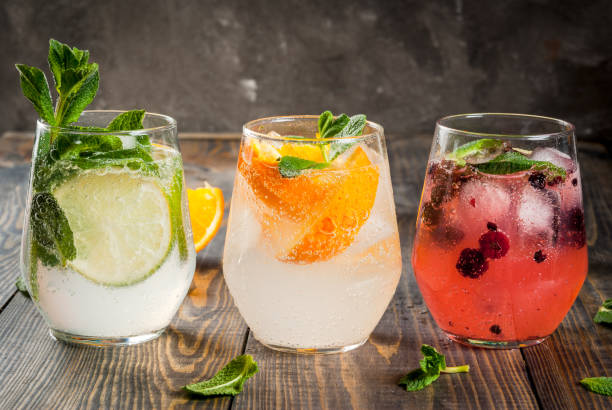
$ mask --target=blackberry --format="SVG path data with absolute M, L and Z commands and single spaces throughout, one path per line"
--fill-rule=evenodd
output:
M 560 231 L 563 242 L 568 245 L 580 249 L 586 244 L 586 236 L 584 218 L 584 212 L 578 207 L 573 208 L 562 218 Z
M 434 207 L 431 202 L 428 202 L 423 205 L 422 212 L 422 220 L 424 224 L 429 226 L 436 225 L 440 222 L 442 211 Z
M 480 249 L 483 255 L 487 258 L 498 259 L 506 255 L 509 249 L 509 241 L 506 235 L 501 232 L 497 231 L 489 231 L 481 236 L 479 240 Z
M 466 248 L 461 251 L 456 267 L 462 276 L 472 278 L 474 279 L 479 277 L 488 270 L 488 263 L 480 250 L 470 248 Z
M 492 222 L 488 222 L 487 225 L 487 229 L 490 231 L 497 231 L 497 226 L 496 224 Z
M 490 330 L 491 333 L 498 335 L 501 333 L 501 329 L 499 325 L 495 324 L 491 326 L 489 330 Z
M 529 176 L 528 180 L 532 187 L 536 189 L 542 190 L 545 188 L 546 184 L 546 178 L 544 174 L 540 173 L 534 173 Z
M 543 250 L 539 250 L 535 252 L 533 258 L 536 263 L 541 263 L 545 260 L 547 256 L 541 251 Z

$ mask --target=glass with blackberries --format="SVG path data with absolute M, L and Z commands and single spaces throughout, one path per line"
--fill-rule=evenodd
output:
M 554 332 L 571 307 L 586 277 L 588 263 L 580 173 L 576 155 L 574 125 L 561 120 L 531 115 L 486 113 L 448 116 L 437 121 L 418 214 L 412 261 L 416 279 L 427 306 L 438 325 L 452 340 L 465 344 L 489 348 L 516 348 L 538 344 Z

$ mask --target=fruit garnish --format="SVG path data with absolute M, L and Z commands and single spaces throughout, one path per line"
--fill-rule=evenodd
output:
M 366 116 L 362 114 L 355 115 L 350 117 L 343 113 L 335 119 L 331 111 L 325 111 L 320 115 L 318 123 L 318 130 L 315 138 L 321 141 L 317 145 L 321 153 L 322 161 L 316 160 L 302 156 L 298 156 L 283 154 L 279 161 L 279 170 L 282 176 L 288 178 L 292 178 L 309 169 L 322 169 L 327 167 L 340 155 L 354 145 L 354 141 L 342 141 L 337 139 L 346 137 L 357 136 L 361 135 L 366 124 Z M 331 138 L 335 138 L 334 142 L 325 142 Z
M 539 250 L 535 252 L 533 258 L 536 263 L 541 263 L 545 261 L 547 256 L 544 254 L 542 250 Z
M 479 277 L 488 270 L 488 263 L 483 254 L 479 249 L 466 248 L 461 251 L 456 267 L 462 276 L 472 278 L 474 279 Z
M 612 396 L 612 377 L 592 377 L 590 378 L 585 378 L 580 381 L 581 385 L 588 390 L 599 394 L 608 396 Z
M 565 178 L 567 173 L 565 169 L 557 166 L 547 161 L 534 161 L 515 151 L 510 151 L 502 154 L 487 162 L 475 165 L 478 170 L 485 173 L 500 175 L 510 174 L 522 171 L 530 170 L 539 171 L 546 176 L 546 181 L 551 182 L 559 178 Z
M 187 192 L 190 216 L 194 240 L 195 249 L 197 253 L 204 248 L 216 234 L 221 224 L 224 210 L 224 199 L 221 189 L 206 184 L 204 188 L 188 189 Z
M 481 251 L 485 258 L 498 259 L 506 255 L 509 249 L 509 241 L 507 236 L 501 232 L 497 231 L 488 231 L 479 238 L 480 251 Z
M 528 179 L 528 180 L 532 187 L 536 189 L 543 190 L 546 186 L 546 177 L 543 173 L 537 172 L 532 174 L 531 174 Z
M 184 386 L 183 389 L 192 394 L 203 396 L 213 396 L 226 395 L 235 396 L 241 392 L 246 381 L 257 373 L 259 369 L 256 363 L 251 355 L 246 354 L 236 357 L 225 366 L 210 379 Z
M 330 189 L 331 194 L 324 207 L 317 207 L 312 209 L 310 214 L 300 222 L 303 228 L 289 243 L 285 250 L 277 255 L 278 260 L 297 263 L 309 263 L 327 260 L 346 249 L 353 241 L 362 226 L 368 218 L 375 200 L 379 176 L 379 169 L 371 162 L 363 148 L 358 146 L 352 153 L 340 169 L 332 171 L 338 174 Z M 299 176 L 306 178 L 314 178 L 310 176 Z
M 110 286 L 119 286 L 128 285 L 143 280 L 156 270 L 166 258 L 172 246 L 173 230 L 168 196 L 154 180 L 132 178 L 129 174 L 91 171 L 77 175 L 57 187 L 53 193 L 59 206 L 64 211 L 73 233 L 76 256 L 67 262 L 73 269 L 89 279 L 98 283 Z
M 463 166 L 466 164 L 479 164 L 487 162 L 493 159 L 505 151 L 506 145 L 503 141 L 494 139 L 480 139 L 462 145 L 447 155 L 447 159 L 456 161 L 458 165 Z
M 595 323 L 604 324 L 612 324 L 612 299 L 607 299 L 599 308 L 596 314 L 593 319 Z
M 420 362 L 420 367 L 410 372 L 399 380 L 398 384 L 405 387 L 406 391 L 416 391 L 421 390 L 431 384 L 438 379 L 441 373 L 458 373 L 469 372 L 469 365 L 457 366 L 452 367 L 446 366 L 445 356 L 439 353 L 436 349 L 429 345 L 423 344 L 421 348 L 421 352 L 424 357 Z
M 487 225 L 487 229 L 490 231 L 497 231 L 497 224 L 496 224 L 492 222 L 488 222 Z

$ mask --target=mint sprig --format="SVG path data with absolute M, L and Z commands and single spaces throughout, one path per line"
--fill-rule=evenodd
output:
M 317 126 L 317 139 L 322 141 L 318 145 L 324 159 L 323 163 L 292 156 L 284 156 L 280 158 L 279 165 L 279 171 L 283 177 L 291 178 L 299 175 L 304 171 L 308 169 L 320 169 L 327 168 L 339 156 L 356 143 L 352 141 L 346 142 L 338 141 L 324 143 L 324 140 L 332 138 L 339 138 L 362 135 L 367 122 L 365 115 L 360 114 L 349 117 L 345 114 L 341 114 L 337 117 L 334 117 L 331 111 L 324 111 L 319 118 Z
M 581 385 L 588 390 L 599 394 L 608 396 L 612 396 L 612 377 L 591 377 L 589 378 L 585 378 L 580 381 Z
M 439 353 L 436 349 L 424 343 L 421 347 L 421 352 L 424 357 L 420 362 L 420 368 L 413 370 L 399 380 L 398 384 L 404 386 L 407 391 L 416 391 L 421 390 L 428 386 L 438 379 L 441 373 L 454 373 L 469 372 L 469 365 L 450 367 L 446 366 L 445 356 Z
M 455 149 L 454 151 L 447 155 L 447 158 L 454 160 L 461 166 L 463 166 L 467 163 L 472 164 L 477 164 L 486 162 L 503 153 L 505 144 L 502 140 L 488 139 L 479 139 L 462 145 Z
M 236 357 L 210 379 L 184 386 L 183 389 L 193 394 L 205 396 L 229 395 L 234 396 L 240 393 L 246 380 L 255 375 L 258 371 L 258 366 L 251 355 L 246 354 Z
M 594 322 L 600 324 L 608 324 L 612 325 L 612 299 L 607 299 L 599 308 L 596 314 L 593 319 Z
M 517 152 L 513 151 L 509 151 L 502 154 L 487 162 L 475 165 L 478 170 L 485 173 L 501 175 L 510 174 L 522 171 L 531 170 L 536 170 L 542 172 L 546 177 L 547 181 L 551 181 L 557 178 L 565 178 L 567 173 L 565 169 L 555 165 L 547 161 L 538 161 L 532 160 Z

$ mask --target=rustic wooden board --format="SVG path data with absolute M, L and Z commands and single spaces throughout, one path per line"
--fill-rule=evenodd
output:
M 590 319 L 603 299 L 612 296 L 609 274 L 612 263 L 612 212 L 608 204 L 612 199 L 612 188 L 607 180 L 611 172 L 610 155 L 601 144 L 590 143 L 581 145 L 581 151 L 590 260 L 590 273 L 577 301 L 557 332 L 542 345 L 520 351 L 491 351 L 468 348 L 448 341 L 434 323 L 418 291 L 410 263 L 415 215 L 430 144 L 430 137 L 392 138 L 388 141 L 404 265 L 402 277 L 395 296 L 371 338 L 363 347 L 347 354 L 319 357 L 290 355 L 266 349 L 253 338 L 233 304 L 222 277 L 221 262 L 225 223 L 209 247 L 199 255 L 196 274 L 189 294 L 167 332 L 156 341 L 129 348 L 100 349 L 70 346 L 51 340 L 42 319 L 30 301 L 14 290 L 23 205 L 32 140 L 12 133 L 0 140 L 0 304 L 0 407 L 12 408 L 81 407 L 154 408 L 183 407 L 228 408 L 570 408 L 611 408 L 612 399 L 587 392 L 576 383 L 584 376 L 609 375 L 612 371 L 612 329 L 593 324 Z M 187 184 L 193 188 L 207 179 L 223 189 L 228 209 L 236 163 L 238 140 L 189 137 L 181 140 Z M 179 386 L 211 375 L 233 357 L 246 351 L 253 355 L 260 365 L 260 372 L 248 382 L 243 393 L 235 398 L 192 399 L 183 394 Z M 446 354 L 449 364 L 471 364 L 470 374 L 444 375 L 432 387 L 416 393 L 406 393 L 395 382 L 418 364 L 420 343 L 432 344 Z

